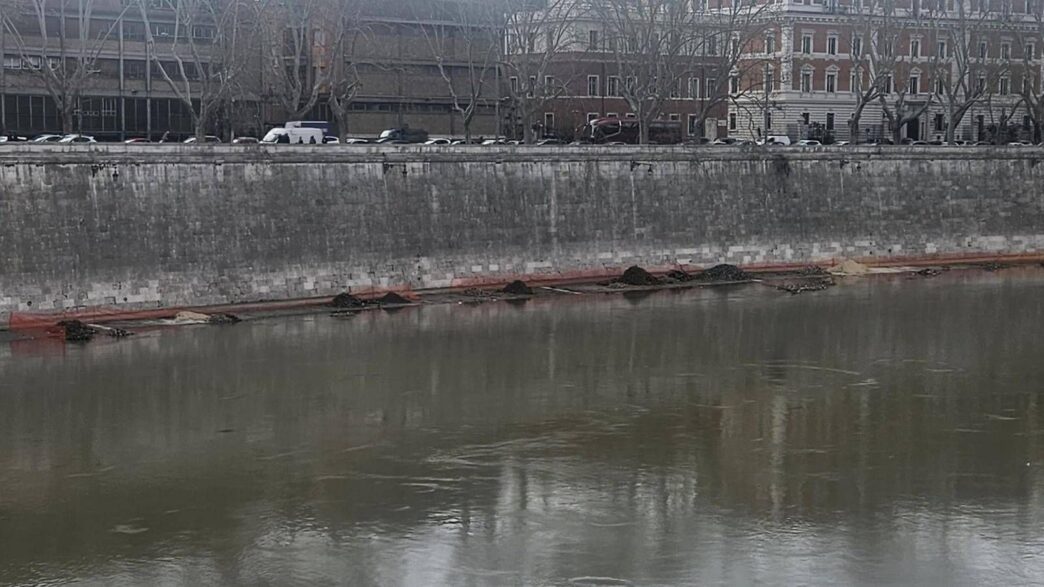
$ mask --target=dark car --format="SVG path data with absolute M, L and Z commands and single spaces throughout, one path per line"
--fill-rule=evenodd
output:
M 412 129 L 408 127 L 389 129 L 382 132 L 376 141 L 381 144 L 388 143 L 398 144 L 407 143 L 423 143 L 428 140 L 428 132 L 421 129 Z

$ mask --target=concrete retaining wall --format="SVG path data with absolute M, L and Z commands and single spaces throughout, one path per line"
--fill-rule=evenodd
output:
M 923 258 L 938 255 L 1011 254 L 1044 252 L 1044 150 L 971 148 L 865 148 L 744 150 L 736 148 L 513 148 L 203 147 L 118 145 L 85 147 L 0 147 L 0 313 L 112 305 L 130 309 L 309 297 L 376 288 L 441 288 L 483 279 L 505 281 L 517 276 L 565 276 L 612 273 L 628 265 L 795 264 L 849 257 Z

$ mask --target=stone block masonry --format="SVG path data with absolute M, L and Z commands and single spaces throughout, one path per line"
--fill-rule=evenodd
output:
M 1041 253 L 1044 247 L 1044 151 L 1036 149 L 948 148 L 841 148 L 814 150 L 657 147 L 306 147 L 99 145 L 89 147 L 3 146 L 0 153 L 0 313 L 64 310 L 99 306 L 135 309 L 329 296 L 346 290 L 425 289 L 535 277 L 557 278 L 614 273 L 633 263 L 655 268 L 717 264 L 762 265 L 826 262 L 844 257 L 903 259 Z

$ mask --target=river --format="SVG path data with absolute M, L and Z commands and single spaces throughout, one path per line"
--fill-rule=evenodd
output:
M 429 306 L 339 318 L 322 315 L 256 319 L 233 326 L 168 328 L 79 346 L 46 341 L 11 343 L 0 348 L 0 584 L 163 585 L 354 585 L 367 586 L 839 584 L 973 585 L 1030 583 L 1044 579 L 1044 351 L 1044 270 L 1009 270 L 992 273 L 954 271 L 933 279 L 899 277 L 850 279 L 827 291 L 793 296 L 755 285 L 623 296 L 565 296 L 519 303 Z

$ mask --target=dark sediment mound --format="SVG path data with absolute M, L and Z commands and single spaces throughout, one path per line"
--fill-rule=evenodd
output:
M 468 288 L 462 291 L 462 295 L 472 298 L 481 299 L 491 299 L 496 297 L 493 292 L 476 288 Z
M 824 276 L 830 273 L 824 268 L 816 265 L 811 265 L 803 268 L 798 272 L 800 275 L 807 276 Z
M 515 280 L 502 289 L 503 293 L 514 295 L 533 295 L 533 290 L 523 281 L 519 280 Z
M 682 270 L 672 270 L 667 273 L 665 277 L 670 281 L 682 283 L 692 281 L 696 277 Z
M 66 341 L 75 342 L 84 342 L 89 341 L 97 334 L 97 330 L 78 320 L 60 321 L 58 325 L 61 329 Z
M 384 306 L 407 305 L 411 303 L 408 299 L 394 292 L 389 292 L 377 300 L 380 305 Z
M 733 265 L 725 264 L 719 264 L 700 273 L 697 278 L 703 281 L 745 281 L 751 279 L 750 275 Z
M 922 277 L 934 277 L 939 275 L 943 272 L 941 270 L 936 268 L 929 267 L 916 271 L 915 274 Z
M 242 320 L 236 316 L 231 314 L 218 313 L 209 315 L 208 322 L 214 325 L 227 325 L 239 323 Z
M 836 284 L 833 279 L 828 277 L 823 279 L 813 280 L 807 280 L 795 282 L 786 282 L 776 285 L 777 289 L 784 291 L 793 295 L 810 292 L 823 291 Z
M 999 271 L 1010 267 L 1007 265 L 995 262 L 991 262 L 982 266 L 985 271 L 992 272 Z
M 647 286 L 658 285 L 662 282 L 643 268 L 636 266 L 630 266 L 617 281 L 618 282 L 633 286 Z
M 122 338 L 131 336 L 135 333 L 119 328 L 108 328 L 104 330 L 106 335 L 115 338 Z
M 348 293 L 341 293 L 333 298 L 329 305 L 335 308 L 361 308 L 366 306 L 366 302 Z

